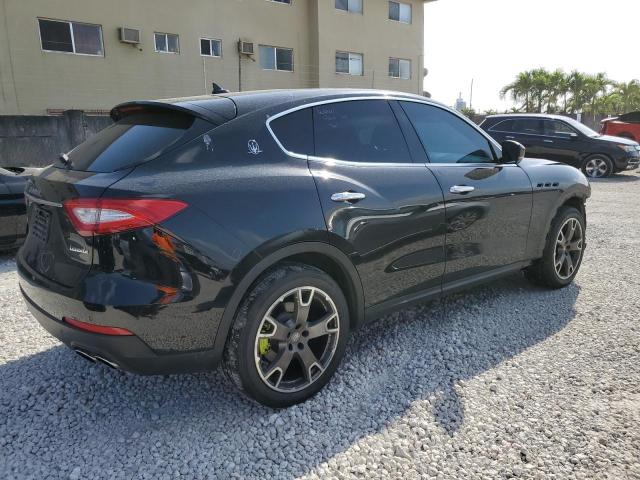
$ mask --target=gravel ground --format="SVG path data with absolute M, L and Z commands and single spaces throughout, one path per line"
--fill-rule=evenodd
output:
M 46 334 L 28 313 L 18 292 L 15 265 L 8 255 L 0 259 L 0 478 L 110 478 L 351 478 L 556 478 L 640 478 L 640 273 L 640 218 L 638 212 L 640 174 L 625 174 L 593 184 L 593 195 L 588 205 L 588 251 L 575 284 L 558 292 L 533 287 L 518 276 L 437 302 L 399 312 L 352 336 L 345 360 L 333 381 L 315 399 L 281 412 L 253 405 L 237 395 L 219 373 L 164 377 L 139 377 L 88 364 Z

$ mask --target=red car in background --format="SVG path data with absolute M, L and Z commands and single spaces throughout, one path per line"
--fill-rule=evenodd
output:
M 640 141 L 640 112 L 632 112 L 616 117 L 612 117 L 605 119 L 601 122 L 601 128 L 600 133 L 604 135 L 609 135 L 627 138 L 636 141 Z

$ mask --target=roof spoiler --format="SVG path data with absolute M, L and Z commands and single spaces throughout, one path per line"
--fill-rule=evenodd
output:
M 171 102 L 159 100 L 125 102 L 114 107 L 110 112 L 110 116 L 114 122 L 121 120 L 131 115 L 156 111 L 175 112 L 185 114 L 217 124 L 221 124 L 234 118 L 236 113 L 235 104 L 230 100 L 223 97 L 218 97 L 220 102 L 225 102 L 220 104 L 220 108 L 213 109 L 213 105 L 207 108 L 194 102 L 189 101 Z

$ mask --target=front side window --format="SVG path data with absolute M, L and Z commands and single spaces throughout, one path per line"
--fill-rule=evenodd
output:
M 291 4 L 291 0 L 268 0 L 276 3 Z
M 409 4 L 393 1 L 389 1 L 389 19 L 403 23 L 410 24 L 412 20 L 412 14 L 411 5 Z
M 221 57 L 221 52 L 222 48 L 221 44 L 221 40 L 214 39 L 200 38 L 200 53 L 204 56 Z
M 100 56 L 104 56 L 103 42 L 102 37 L 102 30 L 100 25 L 63 21 L 39 19 L 39 26 L 42 50 L 60 52 Z
M 179 42 L 178 35 L 174 34 L 162 33 L 154 33 L 155 43 L 155 51 L 163 53 L 172 53 L 179 54 Z
M 313 121 L 315 136 L 315 155 L 319 157 L 336 159 L 345 161 L 383 163 L 410 163 L 411 160 L 405 140 L 390 105 L 385 100 L 359 100 L 325 104 L 314 107 L 313 116 Z
M 411 75 L 411 63 L 409 60 L 394 58 L 389 58 L 389 76 L 393 78 L 410 79 Z
M 336 52 L 336 73 L 355 75 L 363 75 L 363 55 L 358 53 L 340 52 Z
M 431 163 L 491 163 L 495 162 L 493 151 L 487 139 L 470 125 L 450 112 L 434 106 L 412 102 L 399 102 L 407 115 L 423 145 Z
M 293 72 L 293 49 L 261 45 L 259 47 L 259 60 L 261 68 L 265 70 L 288 71 Z
M 570 135 L 575 133 L 575 131 L 565 123 L 560 121 L 554 120 L 545 120 L 544 123 L 545 135 L 552 136 L 566 137 Z
M 335 8 L 340 10 L 347 11 L 353 13 L 363 13 L 363 7 L 362 0 L 335 0 Z

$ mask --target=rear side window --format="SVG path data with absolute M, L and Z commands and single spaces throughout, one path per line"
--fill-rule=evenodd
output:
M 511 131 L 518 133 L 538 135 L 544 135 L 544 127 L 542 119 L 528 118 L 524 118 L 522 119 L 518 119 L 514 121 L 513 130 Z
M 201 124 L 206 122 L 200 121 L 189 115 L 176 112 L 156 112 L 130 115 L 120 120 L 91 137 L 69 153 L 70 169 L 94 172 L 111 172 L 128 168 L 152 159 L 170 148 L 194 137 L 189 134 L 196 123 Z M 207 124 L 210 129 L 215 125 Z
M 290 152 L 306 155 L 313 155 L 314 151 L 313 138 L 313 130 L 312 111 L 309 107 L 283 116 L 271 121 L 270 126 L 274 134 L 286 150 Z
M 495 161 L 493 151 L 487 139 L 474 128 L 453 114 L 440 108 L 425 104 L 410 102 L 400 102 L 423 145 L 429 157 L 430 163 L 491 163 Z
M 313 120 L 315 135 L 315 155 L 320 157 L 357 162 L 388 163 L 411 163 L 411 158 L 403 135 L 393 112 L 387 101 L 381 100 L 362 100 L 325 104 L 314 107 Z

